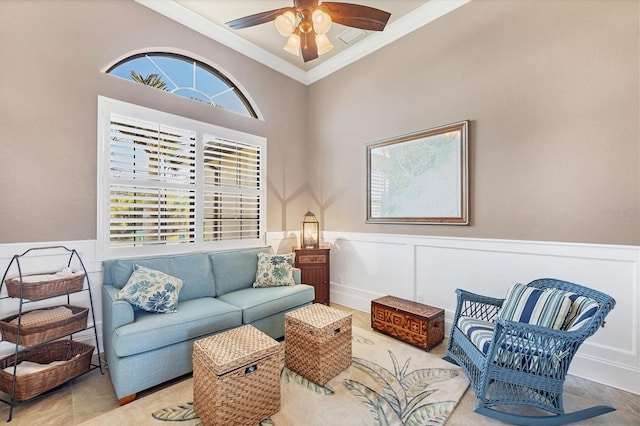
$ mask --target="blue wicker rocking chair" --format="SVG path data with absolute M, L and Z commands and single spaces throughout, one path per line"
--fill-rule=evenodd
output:
M 458 365 L 464 369 L 477 398 L 476 413 L 515 425 L 560 425 L 579 421 L 611 412 L 614 408 L 606 406 L 597 406 L 570 413 L 564 413 L 562 395 L 564 381 L 571 362 L 580 345 L 603 325 L 606 316 L 615 304 L 615 300 L 606 294 L 576 284 L 554 279 L 538 279 L 525 286 L 520 284 L 514 285 L 505 299 L 492 298 L 457 289 L 457 305 L 445 359 Z M 508 406 L 524 406 L 540 408 L 551 414 L 537 416 L 525 415 L 502 411 Z M 503 410 L 494 409 L 501 406 Z

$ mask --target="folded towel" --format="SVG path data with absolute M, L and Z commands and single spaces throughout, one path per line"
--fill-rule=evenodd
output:
M 56 273 L 55 275 L 59 277 L 63 277 L 72 276 L 73 274 L 73 272 L 71 268 L 70 267 L 66 267 L 57 272 Z
M 54 361 L 48 364 L 42 364 L 29 361 L 23 361 L 18 364 L 16 370 L 16 376 L 20 376 L 25 375 L 36 373 L 41 371 L 61 364 L 67 362 L 63 360 L 58 361 Z M 14 367 L 11 366 L 4 369 L 4 371 L 10 374 L 13 374 Z
M 59 272 L 48 274 L 26 275 L 22 277 L 22 283 L 28 283 L 41 282 L 53 280 L 80 275 L 84 275 L 83 271 L 72 272 L 70 268 L 65 268 Z M 11 279 L 15 281 L 20 281 L 20 277 L 15 277 Z

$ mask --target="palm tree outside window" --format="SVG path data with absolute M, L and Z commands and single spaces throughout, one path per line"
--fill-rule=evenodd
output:
M 205 103 L 250 117 L 257 118 L 257 114 L 248 99 L 230 79 L 210 65 L 186 56 L 175 53 L 159 52 L 149 52 L 130 56 L 110 67 L 106 72 L 109 74 L 130 80 L 184 97 Z

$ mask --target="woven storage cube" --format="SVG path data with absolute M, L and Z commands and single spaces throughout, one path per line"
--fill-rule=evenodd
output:
M 23 289 L 22 296 L 24 299 L 37 300 L 53 297 L 83 290 L 85 273 L 76 273 L 72 276 L 46 279 L 39 281 L 25 281 L 25 278 L 32 277 L 28 275 L 23 277 L 22 285 Z M 6 278 L 5 283 L 7 287 L 8 296 L 17 298 L 21 297 L 20 289 L 21 285 L 20 277 Z M 55 276 L 55 271 L 48 274 L 42 274 L 42 276 Z
M 285 363 L 287 367 L 308 379 L 316 384 L 323 385 L 351 365 L 352 351 L 352 321 L 351 314 L 320 304 L 315 304 L 285 314 Z
M 94 346 L 68 340 L 59 340 L 24 350 L 18 353 L 18 362 L 29 361 L 42 364 L 48 364 L 55 361 L 66 361 L 61 364 L 30 374 L 16 376 L 15 398 L 19 401 L 30 399 L 66 382 L 71 379 L 89 371 Z M 13 377 L 14 353 L 0 360 L 0 391 L 11 395 Z M 3 370 L 8 367 L 12 367 L 7 371 Z
M 63 305 L 43 308 L 27 312 L 23 312 L 22 317 L 20 331 L 19 344 L 25 346 L 32 346 L 47 341 L 56 339 L 81 330 L 85 329 L 87 324 L 88 308 L 71 305 Z M 0 320 L 0 330 L 2 334 L 2 340 L 14 343 L 16 343 L 18 325 L 15 319 L 19 316 L 16 314 Z M 69 316 L 62 315 L 59 308 L 65 308 L 70 311 Z
M 254 426 L 280 410 L 280 344 L 251 325 L 246 325 L 194 342 L 193 363 L 194 408 L 204 426 L 215 425 L 250 425 Z

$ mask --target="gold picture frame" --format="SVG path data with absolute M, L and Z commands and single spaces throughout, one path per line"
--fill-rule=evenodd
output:
M 367 156 L 367 223 L 440 224 L 469 225 L 468 174 L 468 135 L 469 121 L 461 121 L 443 126 L 368 144 L 366 148 Z

